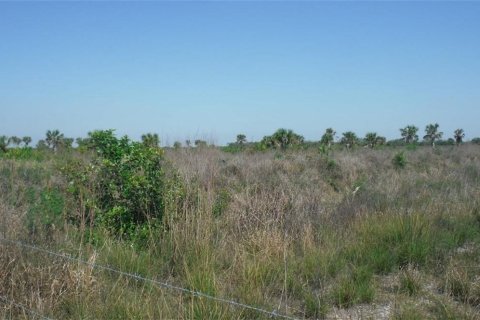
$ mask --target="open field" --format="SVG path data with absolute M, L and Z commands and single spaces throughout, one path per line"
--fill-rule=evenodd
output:
M 91 161 L 92 154 L 73 150 L 63 153 L 32 151 L 27 157 L 0 157 L 0 295 L 8 301 L 0 301 L 0 318 L 13 319 L 48 318 L 69 319 L 267 319 L 268 314 L 203 297 L 193 297 L 137 278 L 152 279 L 295 318 L 306 319 L 479 319 L 480 312 L 480 146 L 471 144 L 461 146 L 360 148 L 352 150 L 340 149 L 324 154 L 316 149 L 249 151 L 227 153 L 212 147 L 167 149 L 163 155 L 164 187 L 169 193 L 164 195 L 161 219 L 144 222 L 141 229 L 119 237 L 110 220 L 97 221 L 93 199 L 98 199 L 98 175 L 90 175 L 74 190 L 73 173 L 81 173 L 71 163 L 80 163 L 84 169 Z M 91 264 L 63 258 L 10 242 L 6 239 L 82 259 Z M 106 266 L 138 277 L 97 268 L 93 265 Z

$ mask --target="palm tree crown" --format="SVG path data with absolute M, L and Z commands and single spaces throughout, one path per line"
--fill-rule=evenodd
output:
M 439 124 L 437 123 L 433 124 L 430 124 L 426 126 L 425 131 L 426 135 L 424 136 L 424 140 L 429 141 L 434 149 L 435 145 L 435 141 L 441 139 L 443 132 L 438 132 Z
M 57 151 L 58 148 L 62 142 L 63 138 L 64 140 L 64 135 L 59 132 L 61 131 L 57 130 L 48 130 L 46 134 L 46 137 L 45 142 L 47 146 L 55 151 Z
M 346 145 L 347 148 L 350 148 L 356 145 L 358 141 L 358 139 L 355 133 L 351 131 L 348 131 L 342 134 L 343 136 L 341 140 L 341 143 Z
M 278 148 L 285 149 L 292 145 L 296 145 L 304 143 L 304 137 L 295 133 L 293 130 L 289 130 L 281 128 L 276 131 L 273 135 L 264 137 L 261 142 L 268 147 Z
M 418 137 L 417 132 L 418 132 L 418 128 L 413 125 L 409 125 L 404 128 L 402 128 L 400 129 L 401 135 L 406 144 L 418 141 Z
M 454 138 L 457 145 L 461 144 L 463 141 L 464 136 L 465 138 L 465 134 L 463 129 L 456 129 L 454 132 Z
M 334 137 L 336 133 L 332 128 L 327 128 L 321 139 L 320 143 L 328 147 L 329 147 L 333 144 L 334 140 Z
M 9 141 L 8 137 L 3 135 L 4 136 L 0 136 L 0 151 L 5 152 L 7 152 L 7 148 L 10 142 Z
M 381 145 L 385 144 L 386 140 L 386 138 L 381 136 L 378 136 L 377 133 L 373 132 L 368 132 L 370 133 L 367 133 L 364 139 L 364 140 L 367 144 L 368 147 L 373 148 L 377 146 L 377 145 Z
M 158 134 L 154 133 L 146 133 L 148 134 L 144 134 L 141 136 L 142 142 L 143 144 L 149 147 L 158 147 L 160 143 L 160 140 Z
M 247 142 L 246 137 L 246 135 L 244 134 L 238 134 L 236 138 L 236 143 L 239 145 L 243 145 Z
M 25 145 L 25 147 L 29 147 L 27 146 L 32 142 L 32 138 L 28 136 L 24 136 L 22 139 L 22 140 Z

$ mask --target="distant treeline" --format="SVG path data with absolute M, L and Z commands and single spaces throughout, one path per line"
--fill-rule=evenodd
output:
M 389 140 L 375 132 L 369 132 L 363 137 L 358 137 L 356 133 L 349 131 L 343 132 L 339 137 L 333 128 L 327 128 L 324 133 L 318 141 L 306 141 L 303 136 L 289 129 L 280 128 L 271 135 L 263 137 L 261 141 L 248 141 L 246 134 L 238 134 L 235 141 L 221 148 L 227 152 L 238 152 L 244 150 L 258 150 L 277 149 L 284 150 L 288 148 L 319 148 L 326 150 L 338 146 L 349 149 L 357 147 L 364 147 L 373 148 L 384 146 L 431 145 L 434 149 L 436 145 L 459 145 L 464 142 L 465 134 L 464 129 L 456 129 L 451 136 L 445 139 L 443 132 L 439 131 L 439 125 L 436 123 L 425 126 L 425 134 L 421 140 L 418 134 L 419 128 L 413 125 L 409 125 L 399 130 L 400 134 L 397 139 Z M 92 136 L 98 131 L 89 132 L 87 137 L 72 138 L 66 137 L 58 130 L 47 130 L 45 138 L 38 141 L 35 148 L 41 150 L 50 150 L 54 152 L 75 148 L 85 150 L 91 147 Z M 1 135 L 0 140 L 0 152 L 6 153 L 9 148 L 31 148 L 32 137 L 26 136 L 22 137 Z M 199 139 L 192 141 L 187 139 L 183 142 L 175 141 L 172 146 L 174 149 L 195 147 L 199 148 L 210 146 L 207 141 Z M 141 136 L 141 143 L 151 147 L 160 147 L 160 140 L 157 133 L 147 133 Z M 480 144 L 480 137 L 470 139 L 470 143 Z

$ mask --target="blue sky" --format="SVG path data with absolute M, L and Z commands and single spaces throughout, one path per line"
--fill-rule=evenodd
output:
M 58 128 L 67 136 L 79 137 L 94 129 L 116 128 L 119 134 L 127 134 L 136 139 L 144 132 L 158 132 L 166 144 L 178 140 L 202 138 L 221 144 L 234 140 L 237 133 L 245 133 L 250 140 L 257 140 L 281 127 L 290 128 L 312 140 L 319 140 L 326 127 L 333 127 L 338 133 L 350 130 L 362 137 L 368 130 L 397 139 L 400 127 L 415 123 L 422 131 L 427 123 L 438 122 L 448 138 L 456 128 L 464 128 L 469 139 L 480 134 L 480 3 L 468 2 L 106 2 L 0 2 L 0 134 L 42 138 L 46 130 Z

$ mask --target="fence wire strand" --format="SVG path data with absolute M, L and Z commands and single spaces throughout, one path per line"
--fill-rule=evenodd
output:
M 19 303 L 7 298 L 6 296 L 0 295 L 0 301 L 2 301 L 6 304 L 10 304 L 18 308 L 20 308 L 27 312 L 33 316 L 44 320 L 52 320 L 54 319 L 45 316 L 32 309 L 28 308 L 26 305 Z
M 66 260 L 77 262 L 98 269 L 114 273 L 137 280 L 149 283 L 174 291 L 176 291 L 196 297 L 204 298 L 233 306 L 234 307 L 250 310 L 270 316 L 272 318 L 278 318 L 290 320 L 296 320 L 296 318 L 276 312 L 276 310 L 270 311 L 250 305 L 245 304 L 237 301 L 213 296 L 202 292 L 185 288 L 162 281 L 157 280 L 144 277 L 138 274 L 122 271 L 115 268 L 94 263 L 78 258 L 39 247 L 21 242 L 4 238 L 0 238 L 0 242 L 6 243 L 17 246 L 40 252 Z

